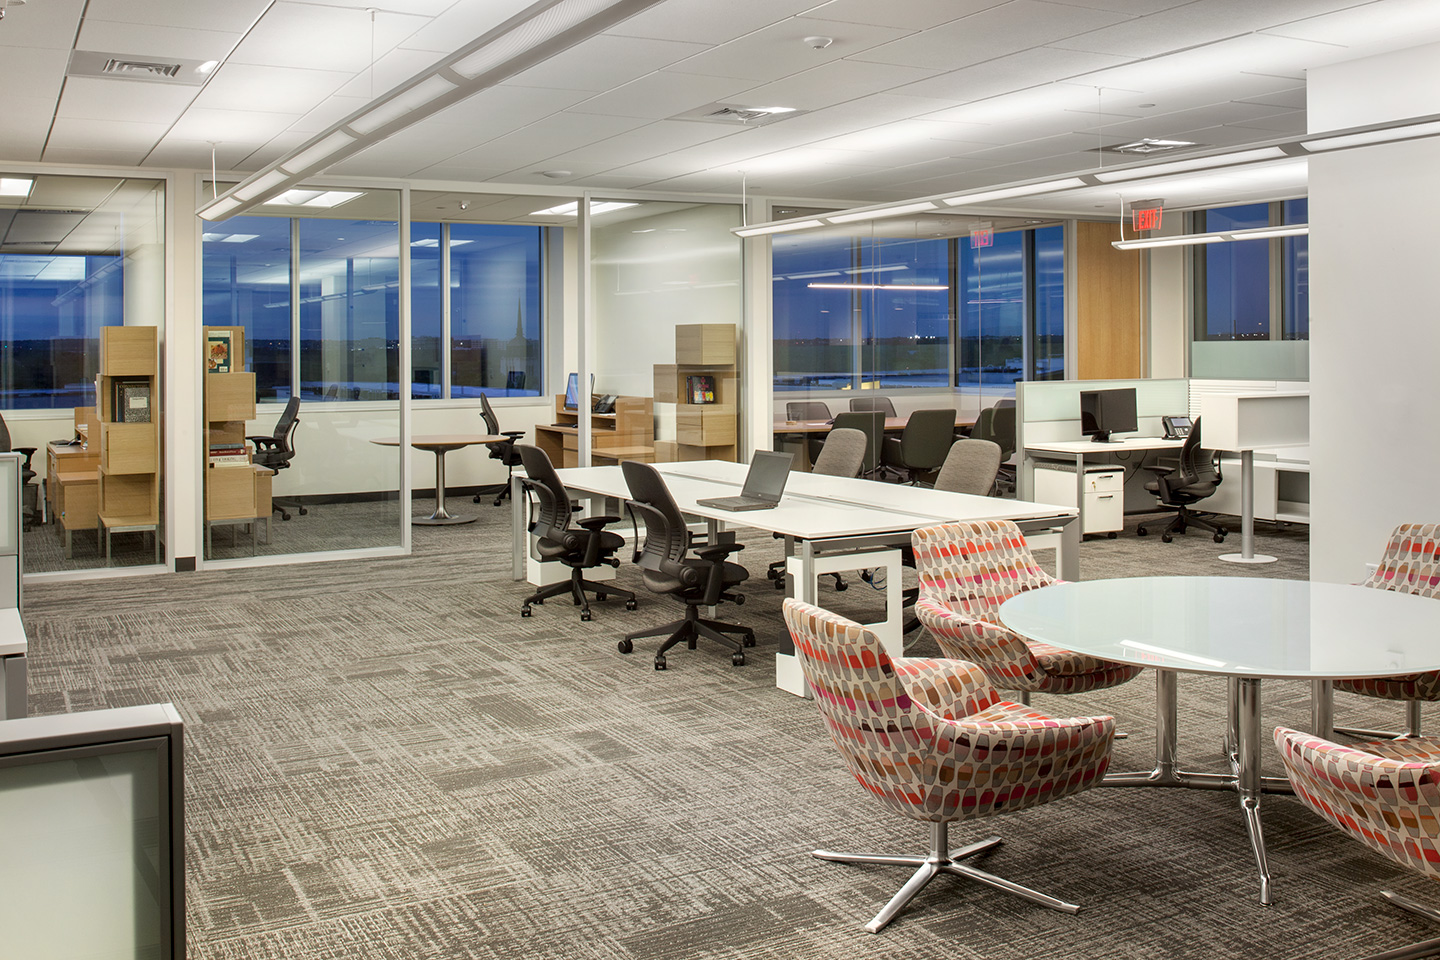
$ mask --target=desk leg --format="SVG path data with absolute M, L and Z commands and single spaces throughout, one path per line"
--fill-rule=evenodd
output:
M 1277 558 L 1273 556 L 1254 554 L 1254 455 L 1253 450 L 1245 450 L 1240 452 L 1241 462 L 1241 553 L 1220 555 L 1219 559 L 1226 562 L 1256 564 L 1276 562 Z
M 447 511 L 445 505 L 446 492 L 445 487 L 445 462 L 446 450 L 438 449 L 434 451 L 436 459 L 436 503 L 434 512 L 430 516 L 423 518 L 412 518 L 412 524 L 421 525 L 450 525 L 474 522 L 475 517 L 451 516 Z
M 1267 905 L 1271 904 L 1270 875 L 1260 816 L 1260 809 L 1263 783 L 1260 774 L 1260 680 L 1256 678 L 1240 678 L 1238 682 L 1238 721 L 1239 783 L 1240 805 L 1255 858 L 1260 881 L 1260 903 Z
M 1079 555 L 1082 538 L 1082 520 L 1078 515 L 1062 526 L 1060 534 L 1060 544 L 1057 550 L 1056 565 L 1056 572 L 1059 579 L 1073 582 L 1080 579 Z
M 27 689 L 27 658 L 23 655 L 0 658 L 0 719 L 18 719 L 28 716 Z
M 528 542 L 527 519 L 525 507 L 526 500 L 522 483 L 519 477 L 511 478 L 512 541 L 512 580 L 517 581 L 526 579 L 526 558 L 528 554 Z

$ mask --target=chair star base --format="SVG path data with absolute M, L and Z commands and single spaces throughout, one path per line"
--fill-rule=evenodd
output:
M 531 616 L 531 604 L 543 604 L 544 600 L 568 593 L 572 596 L 575 605 L 581 607 L 581 621 L 590 621 L 592 617 L 586 592 L 596 593 L 596 601 L 604 601 L 611 595 L 626 599 L 626 610 L 636 610 L 636 597 L 633 592 L 616 587 L 612 584 L 592 581 L 582 578 L 579 568 L 572 568 L 571 579 L 546 586 L 529 597 L 523 602 L 521 616 L 527 617 Z
M 936 875 L 943 873 L 968 878 L 1018 896 L 1042 906 L 1069 914 L 1077 913 L 1080 907 L 959 862 L 993 849 L 1003 841 L 998 835 L 952 850 L 948 848 L 948 822 L 931 823 L 931 842 L 929 855 L 924 857 L 840 853 L 824 850 L 813 851 L 813 857 L 828 861 L 857 864 L 875 864 L 917 867 L 916 871 L 901 889 L 864 928 L 872 934 L 882 931 Z
M 1371 956 L 1366 960 L 1416 960 L 1420 958 L 1440 956 L 1440 938 L 1433 938 L 1412 945 Z M 1396 906 L 1440 925 L 1440 911 L 1423 905 L 1409 898 L 1387 891 L 1382 891 L 1382 896 Z
M 656 670 L 668 669 L 665 653 L 673 647 L 683 642 L 691 649 L 696 649 L 698 639 L 703 637 L 732 650 L 732 665 L 740 666 L 745 664 L 744 648 L 755 646 L 755 634 L 753 628 L 699 617 L 697 606 L 687 606 L 685 618 L 660 626 L 629 634 L 617 644 L 619 651 L 627 654 L 633 651 L 633 640 L 670 634 L 668 639 L 661 645 L 656 654 L 654 664 Z M 724 634 L 740 634 L 744 639 L 736 640 Z

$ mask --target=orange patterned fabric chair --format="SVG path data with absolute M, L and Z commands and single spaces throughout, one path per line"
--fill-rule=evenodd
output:
M 1363 582 L 1363 586 L 1429 597 L 1440 597 L 1440 524 L 1401 524 L 1392 532 L 1388 545 L 1375 573 Z M 1334 689 L 1389 700 L 1405 701 L 1407 705 L 1407 729 L 1404 736 L 1417 736 L 1420 731 L 1420 705 L 1422 701 L 1440 701 L 1440 671 L 1379 678 L 1336 680 Z M 1380 731 L 1342 729 L 1341 732 L 1362 736 L 1394 736 Z
M 969 866 L 960 861 L 999 845 L 999 836 L 951 850 L 948 841 L 948 824 L 1016 811 L 1065 797 L 1099 784 L 1108 766 L 1115 725 L 1111 717 L 1056 719 L 998 698 L 982 670 L 972 664 L 946 660 L 906 658 L 891 660 L 871 631 L 835 614 L 790 598 L 784 602 L 784 614 L 801 667 L 839 753 L 863 789 L 897 814 L 931 824 L 930 851 L 924 856 L 847 854 L 818 849 L 813 855 L 825 860 L 915 867 L 914 875 L 865 928 L 876 934 L 939 872 L 968 877 L 1050 908 L 1074 914 L 1078 907 Z
M 915 530 L 912 539 L 919 585 L 915 611 L 921 623 L 932 633 L 946 657 L 974 662 L 984 669 L 994 687 L 1021 692 L 1026 702 L 1031 692 L 1069 694 L 1113 686 L 1137 676 L 1143 668 L 1120 664 L 1021 638 L 1001 625 L 997 616 L 1001 603 L 1020 593 L 1059 582 L 1038 566 L 1016 524 L 1007 520 L 943 524 Z
M 1402 739 L 1343 745 L 1282 727 L 1275 730 L 1275 741 L 1296 794 L 1307 807 L 1338 828 L 1394 861 L 1440 880 L 1440 741 L 1432 738 Z M 1371 960 L 1396 960 L 1440 955 L 1440 937 L 1375 956 Z M 1399 907 L 1440 924 L 1440 912 L 1386 890 L 1381 894 Z

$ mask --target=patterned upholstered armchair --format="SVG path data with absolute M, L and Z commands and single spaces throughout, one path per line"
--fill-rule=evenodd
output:
M 1400 524 L 1392 533 L 1384 554 L 1375 573 L 1363 582 L 1363 586 L 1429 597 L 1440 597 L 1440 524 Z M 1421 702 L 1440 700 L 1440 671 L 1380 678 L 1344 680 L 1334 681 L 1335 689 L 1383 699 L 1406 702 L 1406 736 L 1413 737 L 1420 734 Z M 1337 727 L 1337 732 L 1366 737 L 1394 737 L 1394 733 Z
M 1028 703 L 1031 692 L 1070 694 L 1113 686 L 1138 676 L 1142 668 L 1120 664 L 1023 639 L 999 624 L 998 607 L 1014 595 L 1059 582 L 1039 568 L 1017 526 L 1008 520 L 943 524 L 915 530 L 912 540 L 920 589 L 915 608 L 919 621 L 932 633 L 946 657 L 973 662 L 984 669 L 994 687 L 1021 692 L 1022 701 Z
M 1440 740 L 1426 737 L 1342 745 L 1282 727 L 1275 730 L 1275 740 L 1295 792 L 1303 803 L 1324 819 L 1390 859 L 1440 880 Z M 1440 956 L 1440 937 L 1378 955 L 1371 960 Z M 1387 890 L 1381 894 L 1398 907 L 1440 924 L 1440 912 Z
M 792 599 L 785 601 L 784 614 L 802 670 L 840 755 L 863 788 L 899 815 L 930 824 L 930 850 L 924 857 L 814 851 L 814 857 L 827 860 L 915 867 L 914 875 L 865 928 L 878 934 L 939 872 L 968 877 L 1050 908 L 1073 914 L 1079 907 L 979 870 L 960 861 L 999 845 L 999 836 L 950 850 L 948 824 L 1019 810 L 1065 797 L 1098 784 L 1108 766 L 1114 730 L 1112 717 L 1057 719 L 999 699 L 979 668 L 958 661 L 910 658 L 891 660 L 872 632 L 847 619 Z

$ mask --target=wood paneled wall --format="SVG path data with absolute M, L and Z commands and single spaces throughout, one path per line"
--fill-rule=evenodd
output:
M 1114 249 L 1110 242 L 1121 238 L 1119 223 L 1081 222 L 1077 224 L 1076 274 L 1077 280 L 1077 346 L 1079 379 L 1117 379 L 1144 377 L 1140 268 L 1143 251 L 1123 251 Z

